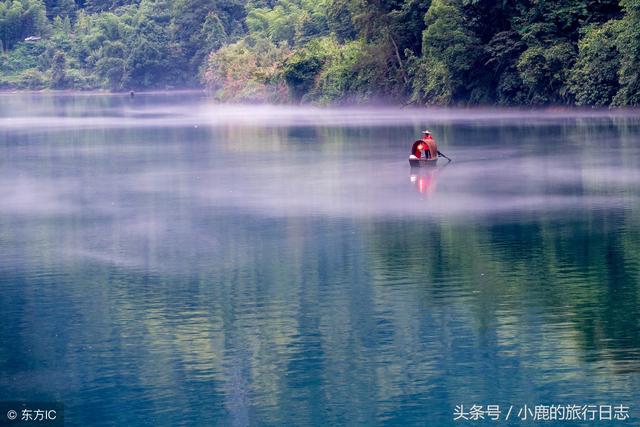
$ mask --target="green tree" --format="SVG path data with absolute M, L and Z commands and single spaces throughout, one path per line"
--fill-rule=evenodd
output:
M 451 104 L 454 99 L 454 88 L 451 79 L 451 73 L 444 62 L 435 60 L 434 61 L 420 60 L 412 67 L 412 79 L 413 91 L 411 101 L 436 105 L 444 105 Z
M 268 38 L 274 42 L 285 42 L 292 46 L 299 46 L 315 38 L 322 37 L 328 35 L 329 29 L 326 17 L 326 6 L 324 1 L 302 0 L 278 0 L 273 8 L 259 8 L 250 10 L 246 19 L 247 25 L 252 35 L 262 38 Z
M 201 28 L 200 33 L 202 40 L 201 44 L 194 56 L 194 61 L 198 68 L 204 67 L 206 57 L 212 52 L 219 49 L 229 42 L 229 37 L 226 32 L 223 24 L 219 17 L 214 12 L 210 12 L 207 16 Z
M 171 32 L 171 19 L 170 10 L 171 2 L 167 0 L 142 0 L 136 15 L 136 22 L 129 39 L 128 52 L 125 68 L 126 69 L 125 84 L 137 88 L 170 87 L 182 85 L 188 77 L 180 72 L 180 67 L 183 66 L 182 53 L 179 46 L 174 43 Z
M 134 4 L 139 4 L 141 0 L 85 0 L 84 7 L 88 12 L 93 13 L 108 11 L 113 11 L 119 7 Z
M 65 56 L 63 52 L 58 51 L 54 55 L 50 72 L 50 86 L 55 89 L 61 89 L 66 87 L 67 80 L 66 77 L 66 60 Z
M 462 5 L 459 0 L 434 0 L 425 16 L 426 28 L 423 33 L 423 55 L 414 72 L 413 95 L 413 100 L 429 103 L 450 103 L 468 100 L 473 88 L 474 81 L 470 81 L 469 76 L 476 66 L 483 53 L 482 45 L 476 35 L 466 28 Z
M 621 4 L 626 14 L 620 24 L 622 30 L 618 37 L 618 48 L 621 54 L 620 59 L 620 66 L 619 79 L 621 87 L 614 99 L 615 105 L 631 105 L 635 106 L 640 105 L 640 6 L 640 0 L 621 0 Z
M 77 8 L 77 6 L 74 0 L 47 0 L 46 3 L 46 8 L 50 15 L 63 17 L 74 16 Z
M 419 53 L 422 46 L 421 33 L 425 26 L 423 17 L 431 2 L 425 1 L 404 0 L 404 2 L 395 0 L 355 0 L 352 6 L 352 20 L 361 37 L 373 44 L 378 46 L 377 53 L 381 55 L 389 55 L 382 58 L 385 63 L 394 67 L 398 71 L 389 73 L 389 77 L 394 80 L 393 84 L 400 88 L 400 92 L 404 93 L 409 83 L 408 76 L 408 71 L 405 63 L 409 55 Z
M 173 10 L 171 14 L 171 28 L 173 40 L 179 48 L 182 62 L 181 67 L 195 80 L 201 67 L 210 52 L 219 48 L 231 38 L 243 31 L 243 23 L 245 16 L 244 5 L 237 0 L 222 1 L 218 0 L 177 0 L 173 5 Z
M 560 42 L 554 45 L 546 47 L 531 47 L 524 51 L 518 60 L 517 68 L 525 89 L 526 104 L 543 104 L 566 103 L 570 100 L 570 95 L 568 83 L 569 70 L 575 59 L 576 54 L 573 45 L 567 42 Z
M 329 0 L 327 7 L 327 25 L 329 29 L 337 38 L 341 42 L 352 40 L 356 38 L 357 32 L 352 19 L 352 12 L 350 8 L 350 0 Z
M 0 39 L 4 49 L 11 49 L 20 41 L 29 36 L 41 35 L 46 31 L 47 25 L 45 5 L 41 0 L 4 0 L 0 2 Z
M 519 58 L 526 46 L 522 41 L 520 35 L 515 31 L 509 30 L 499 32 L 492 36 L 491 40 L 486 44 L 485 49 L 486 60 L 484 64 L 483 70 L 487 70 L 493 81 L 494 91 L 494 97 L 497 103 L 504 105 L 525 102 L 524 95 L 524 87 L 522 79 L 517 70 L 517 62 Z
M 621 30 L 620 21 L 613 20 L 599 26 L 590 27 L 579 43 L 579 54 L 577 62 L 571 70 L 570 83 L 570 90 L 574 94 L 577 105 L 584 105 L 605 106 L 610 105 L 619 88 L 620 54 L 617 43 Z
M 126 46 L 120 41 L 115 41 L 113 42 L 106 42 L 102 49 L 101 54 L 95 65 L 96 72 L 105 82 L 108 88 L 114 90 L 122 89 L 124 77 L 125 77 L 125 56 Z
M 283 69 L 284 79 L 290 91 L 292 99 L 296 101 L 300 101 L 309 92 L 313 89 L 317 76 L 320 72 L 326 60 L 326 55 L 318 45 L 318 43 L 313 43 L 299 50 L 286 60 Z
M 283 84 L 279 70 L 279 66 L 291 52 L 285 45 L 279 46 L 267 39 L 260 39 L 251 44 L 251 40 L 243 39 L 243 40 L 227 45 L 210 55 L 203 77 L 209 91 L 218 99 L 226 101 L 236 101 L 240 100 L 266 102 L 282 102 L 287 100 L 287 87 Z

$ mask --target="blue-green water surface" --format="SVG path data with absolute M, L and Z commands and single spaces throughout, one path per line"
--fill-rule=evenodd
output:
M 67 426 L 97 426 L 562 425 L 640 425 L 640 114 L 632 111 L 515 110 L 321 109 L 310 107 L 220 106 L 198 95 L 180 93 L 171 95 L 0 95 L 0 400 L 63 401 Z M 627 405 L 629 420 L 536 422 L 517 418 L 523 406 L 552 405 Z M 441 160 L 438 169 L 411 172 L 407 160 L 409 146 L 429 126 L 451 163 Z M 456 405 L 474 406 L 500 405 L 501 420 L 455 421 Z

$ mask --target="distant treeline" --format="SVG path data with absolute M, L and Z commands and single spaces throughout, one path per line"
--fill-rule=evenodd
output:
M 0 0 L 0 88 L 57 88 L 128 90 L 180 88 L 205 86 L 215 97 L 227 101 L 348 103 L 387 101 L 404 103 L 450 105 L 535 105 L 568 104 L 602 106 L 636 106 L 640 104 L 640 0 L 272 0 Z

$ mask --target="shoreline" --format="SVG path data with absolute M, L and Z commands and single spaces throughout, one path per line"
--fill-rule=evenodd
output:
M 427 111 L 444 113 L 449 112 L 466 112 L 473 113 L 484 112 L 491 115 L 499 113 L 506 113 L 505 118 L 513 118 L 521 113 L 558 114 L 558 118 L 565 116 L 571 116 L 575 113 L 580 113 L 585 117 L 601 117 L 610 115 L 628 117 L 640 117 L 640 107 L 597 107 L 570 105 L 507 105 L 422 105 L 377 101 L 365 103 L 335 103 L 331 104 L 311 103 L 275 103 L 250 101 L 220 101 L 210 96 L 206 89 L 180 89 L 129 91 L 120 91 L 116 92 L 98 89 L 85 90 L 75 89 L 43 89 L 39 90 L 2 88 L 0 92 L 0 96 L 27 95 L 59 96 L 98 97 L 130 97 L 133 91 L 133 98 L 140 96 L 161 96 L 200 95 L 210 100 L 213 105 L 225 105 L 231 107 L 272 107 L 328 110 L 333 109 L 343 110 L 350 109 L 386 109 L 403 110 L 409 112 Z
M 206 94 L 206 90 L 202 89 L 180 89 L 158 90 L 147 90 L 137 91 L 133 90 L 125 91 L 119 91 L 115 92 L 104 89 L 92 89 L 88 90 L 74 89 L 42 89 L 38 90 L 30 89 L 12 89 L 2 88 L 0 91 L 0 95 L 24 94 L 45 95 L 77 95 L 100 96 L 130 96 L 131 91 L 136 95 L 147 95 L 170 94 L 195 94 L 199 93 Z

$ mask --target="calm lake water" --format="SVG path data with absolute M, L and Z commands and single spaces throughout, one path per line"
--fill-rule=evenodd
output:
M 483 422 L 454 421 L 456 406 L 499 405 L 502 417 L 490 425 L 536 425 L 515 416 L 526 405 L 628 405 L 626 422 L 603 421 L 601 425 L 640 425 L 640 116 L 639 112 L 484 110 L 342 109 L 218 105 L 192 94 L 121 96 L 0 94 L 0 400 L 63 401 L 67 426 L 180 426 L 477 425 Z M 412 174 L 406 158 L 411 144 L 425 127 L 432 130 L 444 153 L 455 160 L 436 169 Z M 545 425 L 595 425 L 600 423 L 573 421 Z

